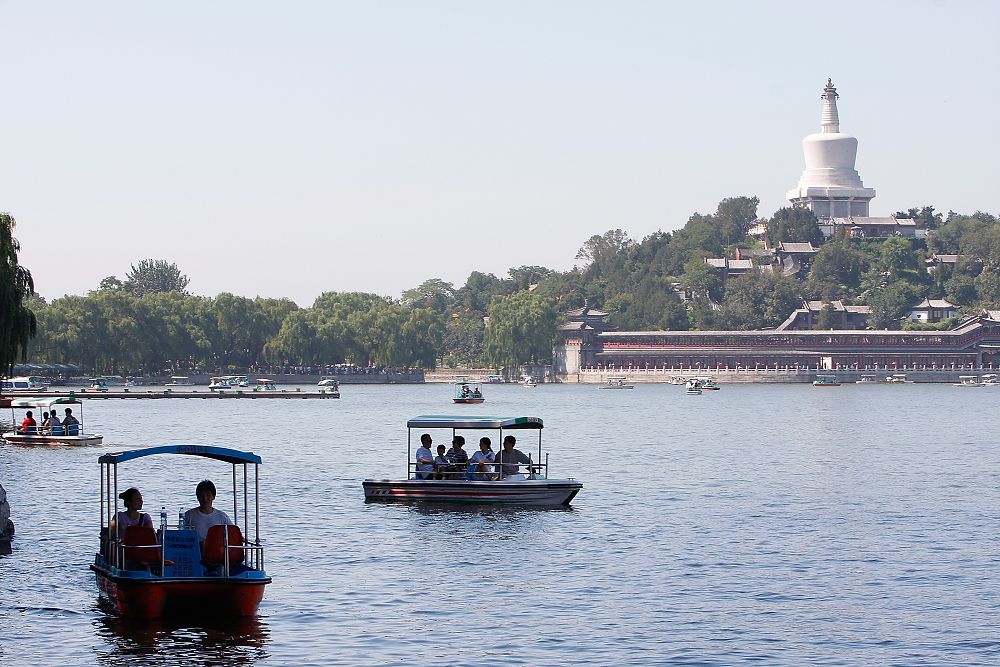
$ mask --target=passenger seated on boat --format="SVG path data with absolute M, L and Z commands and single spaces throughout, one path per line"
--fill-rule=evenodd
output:
M 225 512 L 214 508 L 213 504 L 217 494 L 215 484 L 209 480 L 203 480 L 196 486 L 196 496 L 200 505 L 187 511 L 184 518 L 186 527 L 196 530 L 200 543 L 204 543 L 210 528 L 217 525 L 232 525 L 233 523 Z
M 214 525 L 208 529 L 206 537 L 202 546 L 202 562 L 206 569 L 206 574 L 213 575 L 224 574 L 223 569 L 225 562 L 226 543 L 228 539 L 228 554 L 230 574 L 243 570 L 242 565 L 245 559 L 243 536 L 239 527 L 235 525 Z
M 477 388 L 473 390 L 473 392 L 472 397 L 478 399 L 483 397 L 479 388 Z
M 153 523 L 149 514 L 140 512 L 143 505 L 142 495 L 136 487 L 131 487 L 118 495 L 123 500 L 126 510 L 118 512 L 116 516 L 111 522 L 111 529 L 117 531 L 116 534 L 119 541 L 123 541 L 129 527 L 145 526 L 153 531 Z
M 18 434 L 31 435 L 36 433 L 37 424 L 33 416 L 32 411 L 27 411 L 24 419 L 18 428 Z
M 470 459 L 470 464 L 468 470 L 470 479 L 481 481 L 489 480 L 493 479 L 493 466 L 488 464 L 493 464 L 495 456 L 491 446 L 491 441 L 489 437 L 482 437 L 479 442 L 480 450 L 473 453 Z
M 419 479 L 426 479 L 430 478 L 434 469 L 434 458 L 431 450 L 432 438 L 428 433 L 423 433 L 420 438 L 421 446 L 417 449 L 415 454 L 416 464 L 416 477 Z
M 65 416 L 62 421 L 64 427 L 67 435 L 71 436 L 75 436 L 79 435 L 80 422 L 72 414 L 72 408 L 65 408 Z
M 48 411 L 44 411 L 42 414 L 42 419 L 41 424 L 37 427 L 37 433 L 44 434 L 48 433 L 49 429 L 50 420 Z
M 64 430 L 61 422 L 54 409 L 49 416 L 47 433 L 53 436 L 60 436 L 64 435 Z
M 521 451 L 515 448 L 516 438 L 510 434 L 504 437 L 503 448 L 496 457 L 496 462 L 500 463 L 500 477 L 504 478 L 519 472 L 519 464 L 531 464 L 531 459 Z
M 434 459 L 434 468 L 435 472 L 432 475 L 432 479 L 438 479 L 436 480 L 446 479 L 446 474 L 449 469 L 449 462 L 446 456 L 446 450 L 445 445 L 441 444 L 437 446 L 437 455 Z
M 450 464 L 448 478 L 451 479 L 464 479 L 466 476 L 466 469 L 469 459 L 468 453 L 463 449 L 465 442 L 464 436 L 454 436 L 451 449 L 448 452 L 446 456 Z

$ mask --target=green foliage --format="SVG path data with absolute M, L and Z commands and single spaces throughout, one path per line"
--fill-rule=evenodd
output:
M 26 268 L 19 265 L 17 255 L 21 247 L 13 235 L 13 230 L 16 224 L 14 218 L 6 213 L 0 213 L 0 374 L 8 374 L 15 361 L 26 360 L 30 341 L 36 334 L 37 321 L 35 313 L 25 304 L 34 292 L 34 284 L 31 274 Z
M 751 330 L 775 327 L 784 321 L 802 302 L 802 288 L 799 282 L 794 279 L 775 272 L 754 271 L 731 279 L 727 282 L 724 301 L 718 315 L 721 326 L 726 329 L 739 330 Z
M 823 245 L 815 255 L 806 284 L 806 292 L 814 298 L 824 298 L 828 300 L 843 298 L 857 293 L 860 286 L 860 280 L 869 263 L 868 256 L 862 251 L 854 247 L 848 239 L 841 238 L 832 240 Z
M 522 363 L 544 363 L 550 361 L 556 326 L 556 313 L 554 305 L 550 300 L 526 291 L 521 291 L 507 297 L 499 297 L 492 302 L 489 308 L 489 324 L 486 329 L 484 339 L 484 353 L 487 363 L 495 367 L 504 369 L 511 376 Z
M 767 235 L 769 241 L 772 246 L 776 246 L 780 242 L 809 242 L 815 245 L 821 244 L 824 239 L 816 217 L 809 209 L 787 207 L 778 210 L 766 223 Z
M 452 284 L 438 278 L 433 278 L 425 281 L 419 286 L 402 292 L 402 305 L 413 308 L 427 308 L 440 315 L 448 313 L 452 307 L 455 299 L 455 289 Z
M 931 229 L 935 229 L 943 225 L 941 213 L 935 213 L 934 206 L 924 206 L 911 208 L 904 212 L 896 212 L 895 217 L 903 219 L 911 219 L 915 220 L 918 228 Z
M 902 330 L 927 331 L 932 331 L 937 330 L 944 331 L 953 329 L 961 322 L 962 318 L 958 317 L 946 318 L 934 323 L 922 322 L 915 322 L 908 320 L 904 320 L 902 326 Z
M 442 344 L 442 357 L 447 365 L 452 367 L 456 366 L 479 367 L 483 362 L 484 328 L 483 318 L 477 314 L 467 313 L 450 317 L 445 327 Z
M 869 327 L 875 329 L 893 329 L 898 327 L 901 319 L 905 316 L 909 309 L 920 297 L 919 289 L 904 281 L 898 281 L 870 290 L 865 297 L 865 303 L 870 306 L 870 312 L 868 320 Z
M 149 294 L 161 292 L 178 292 L 185 293 L 189 280 L 186 276 L 182 274 L 176 264 L 160 260 L 145 259 L 137 265 L 132 265 L 123 287 L 134 295 L 139 297 Z M 104 285 L 102 280 L 102 290 Z

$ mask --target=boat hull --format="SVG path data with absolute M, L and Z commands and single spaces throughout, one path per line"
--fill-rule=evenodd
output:
M 3 440 L 11 444 L 30 445 L 76 445 L 80 446 L 93 445 L 97 445 L 103 443 L 103 436 L 96 434 L 73 436 L 29 435 L 10 433 L 6 433 L 2 435 Z
M 480 404 L 484 402 L 486 398 L 453 398 L 453 402 L 457 404 Z
M 256 614 L 267 584 L 272 580 L 268 577 L 255 578 L 227 577 L 173 578 L 121 576 L 97 565 L 90 565 L 95 574 L 100 594 L 110 602 L 118 616 L 132 618 L 150 619 L 176 615 L 210 615 L 216 618 L 252 616 Z
M 419 501 L 456 503 L 470 503 L 541 506 L 567 506 L 582 488 L 582 483 L 574 480 L 463 481 L 457 480 L 379 480 L 368 479 L 363 481 L 366 501 L 377 502 Z

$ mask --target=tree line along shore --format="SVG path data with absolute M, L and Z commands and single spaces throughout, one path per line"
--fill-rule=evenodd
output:
M 367 293 L 327 291 L 305 308 L 286 298 L 250 298 L 223 292 L 211 298 L 188 293 L 189 280 L 173 262 L 148 259 L 135 264 L 123 279 L 111 275 L 84 295 L 68 295 L 48 302 L 35 295 L 29 269 L 18 265 L 14 217 L 0 213 L 0 281 L 5 315 L 0 340 L 6 370 L 18 359 L 39 363 L 73 363 L 92 373 L 148 375 L 205 369 L 226 373 L 266 366 L 339 364 L 414 368 L 493 367 L 514 375 L 522 364 L 548 364 L 562 313 L 587 303 L 610 313 L 610 323 L 623 330 L 753 330 L 777 326 L 807 299 L 867 306 L 869 328 L 948 327 L 949 322 L 918 326 L 901 321 L 909 306 L 923 298 L 946 298 L 963 313 L 1000 307 L 1000 221 L 987 212 L 939 214 L 930 205 L 897 212 L 896 217 L 913 220 L 924 238 L 859 238 L 842 230 L 827 239 L 810 210 L 783 207 L 768 218 L 759 218 L 757 197 L 740 196 L 723 199 L 712 214 L 695 213 L 675 232 L 658 231 L 637 241 L 619 228 L 587 239 L 577 253 L 578 265 L 565 273 L 534 265 L 511 268 L 505 277 L 473 271 L 462 287 L 431 277 L 396 299 Z M 816 250 L 809 263 L 791 274 L 761 260 L 754 270 L 734 276 L 705 258 L 764 257 L 780 243 L 810 243 Z M 927 268 L 930 259 L 949 255 L 953 260 Z

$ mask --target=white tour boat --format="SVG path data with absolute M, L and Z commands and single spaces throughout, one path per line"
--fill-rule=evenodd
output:
M 103 435 L 84 433 L 82 402 L 78 398 L 66 397 L 64 398 L 31 398 L 15 399 L 11 400 L 12 422 L 15 427 L 15 431 L 1 435 L 4 441 L 12 444 L 33 445 L 95 445 L 103 443 Z M 65 419 L 67 408 L 77 423 L 46 428 L 42 425 L 42 412 L 56 412 L 61 421 Z M 22 427 L 18 412 L 24 417 L 28 411 L 32 412 L 32 418 L 37 423 L 33 426 Z
M 862 374 L 859 380 L 856 381 L 856 384 L 877 384 L 877 376 L 874 374 Z
M 885 378 L 885 382 L 889 384 L 902 384 L 913 383 L 913 381 L 907 379 L 906 374 L 893 374 Z
M 520 384 L 525 387 L 537 387 L 537 382 L 531 375 L 526 375 L 522 377 Z
M 968 387 L 973 388 L 986 386 L 981 380 L 979 376 L 973 376 L 959 376 L 959 382 L 954 384 L 954 386 L 961 387 Z
M 231 389 L 232 385 L 228 376 L 223 377 L 215 377 L 211 378 L 211 382 L 208 386 L 209 390 L 222 390 Z
M 339 380 L 332 378 L 322 378 L 317 384 L 317 386 L 322 387 L 326 387 L 330 386 L 335 387 L 339 387 Z
M 363 485 L 366 501 L 417 501 L 542 506 L 568 506 L 584 484 L 571 478 L 555 479 L 548 478 L 549 466 L 546 458 L 542 463 L 541 433 L 543 426 L 542 419 L 535 417 L 449 416 L 417 416 L 407 421 L 408 437 L 406 479 L 365 479 Z M 430 432 L 443 429 L 448 441 L 463 431 L 479 431 L 477 435 L 468 439 L 471 451 L 484 431 L 497 431 L 495 456 L 499 457 L 505 435 L 538 433 L 536 460 L 514 448 L 520 455 L 516 464 L 510 457 L 493 465 L 486 464 L 486 474 L 478 474 L 488 479 L 474 479 L 475 464 L 449 464 L 446 470 L 420 471 L 414 459 L 414 444 L 420 443 L 420 433 L 414 438 L 413 431 Z
M 455 382 L 454 394 L 452 399 L 455 404 L 482 404 L 485 400 L 482 391 L 480 387 L 480 383 L 470 381 L 463 378 Z
M 627 377 L 609 377 L 604 385 L 599 386 L 600 389 L 626 389 L 630 390 L 635 388 L 635 384 L 627 384 Z

